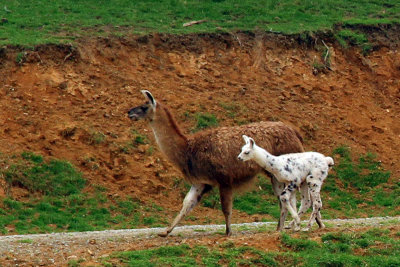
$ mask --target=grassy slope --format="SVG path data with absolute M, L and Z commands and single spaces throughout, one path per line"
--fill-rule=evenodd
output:
M 204 1 L 190 0 L 150 0 L 142 1 L 120 0 L 87 0 L 83 1 L 71 0 L 55 0 L 51 1 L 39 0 L 8 0 L 2 2 L 0 9 L 0 44 L 31 45 L 53 42 L 69 42 L 80 36 L 100 34 L 98 35 L 159 32 L 180 34 L 184 33 L 244 30 L 253 30 L 257 29 L 287 33 L 300 33 L 306 31 L 313 31 L 331 29 L 334 24 L 357 24 L 400 23 L 400 2 L 396 0 L 370 0 L 358 1 L 340 0 L 336 1 L 324 0 L 319 1 L 269 0 L 249 0 L 245 1 L 225 0 L 208 0 Z M 190 27 L 183 27 L 183 23 L 194 20 L 207 20 L 207 22 Z
M 0 185 L 4 187 L 4 192 L 10 192 L 11 186 L 25 188 L 29 193 L 29 199 L 22 201 L 14 200 L 11 192 L 8 197 L 0 198 L 0 233 L 6 234 L 14 231 L 20 234 L 68 231 L 80 231 L 101 230 L 113 228 L 137 228 L 141 226 L 159 226 L 167 224 L 158 215 L 163 209 L 152 203 L 144 203 L 130 198 L 122 199 L 118 197 L 107 197 L 105 188 L 94 185 L 89 185 L 93 192 L 83 192 L 86 182 L 81 173 L 69 163 L 61 160 L 45 160 L 42 156 L 25 152 L 20 155 L 8 156 L 0 153 Z

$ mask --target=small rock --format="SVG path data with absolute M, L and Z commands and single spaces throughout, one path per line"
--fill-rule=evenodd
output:
M 68 256 L 67 259 L 70 261 L 78 260 L 78 257 L 75 255 L 70 255 L 72 256 Z
M 61 82 L 58 86 L 59 88 L 59 89 L 63 90 L 67 89 L 68 85 L 68 82 L 66 81 Z
M 289 99 L 291 96 L 289 92 L 285 91 L 283 91 L 282 94 L 284 97 Z

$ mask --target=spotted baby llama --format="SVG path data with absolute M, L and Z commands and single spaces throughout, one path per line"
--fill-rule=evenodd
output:
M 269 172 L 274 175 L 279 182 L 287 184 L 280 196 L 280 200 L 284 206 L 288 209 L 294 220 L 293 227 L 297 232 L 300 228 L 300 217 L 290 202 L 291 195 L 296 193 L 296 189 L 306 183 L 308 187 L 313 209 L 307 228 L 304 230 L 310 230 L 315 219 L 321 222 L 321 217 L 320 210 L 322 207 L 322 202 L 320 196 L 321 187 L 330 169 L 334 164 L 333 159 L 316 152 L 312 152 L 294 153 L 277 156 L 272 155 L 266 150 L 258 146 L 253 139 L 243 134 L 245 143 L 238 157 L 241 161 L 253 160 L 259 165 Z M 309 207 L 301 207 L 299 212 L 304 213 Z M 304 194 L 302 197 L 306 197 Z
M 280 122 L 260 122 L 241 126 L 216 128 L 199 132 L 191 135 L 184 135 L 179 126 L 166 106 L 156 101 L 150 91 L 142 90 L 143 95 L 148 99 L 146 103 L 131 109 L 127 115 L 133 120 L 144 119 L 148 121 L 153 131 L 157 144 L 165 156 L 183 173 L 186 180 L 191 184 L 191 188 L 184 199 L 182 209 L 171 224 L 160 236 L 167 236 L 174 228 L 199 202 L 204 194 L 208 192 L 214 187 L 219 188 L 222 209 L 226 223 L 226 234 L 231 235 L 231 220 L 233 191 L 251 182 L 258 173 L 267 172 L 253 162 L 238 162 L 236 156 L 242 145 L 241 136 L 245 134 L 255 136 L 263 147 L 267 148 L 272 154 L 277 155 L 304 151 L 300 135 L 292 128 Z M 270 176 L 274 193 L 278 198 L 284 188 L 284 184 L 280 183 L 274 178 Z M 281 204 L 281 214 L 278 224 L 278 229 L 282 229 L 287 212 Z M 295 197 L 290 200 L 295 204 Z

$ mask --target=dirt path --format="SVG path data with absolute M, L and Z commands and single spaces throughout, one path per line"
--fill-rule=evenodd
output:
M 274 242 L 279 237 L 279 233 L 275 232 L 276 222 L 259 222 L 255 223 L 233 224 L 234 235 L 228 238 L 223 235 L 225 225 L 201 225 L 177 227 L 169 238 L 161 238 L 156 235 L 164 229 L 160 228 L 115 230 L 82 232 L 2 236 L 0 240 L 0 266 L 67 266 L 70 261 L 83 260 L 82 266 L 97 265 L 101 262 L 101 258 L 105 257 L 116 251 L 143 249 L 168 245 L 178 245 L 183 243 L 209 245 L 221 243 L 230 240 L 238 244 L 260 247 L 270 250 L 278 250 Z M 400 217 L 373 217 L 375 218 L 343 219 L 324 220 L 328 228 L 320 231 L 327 232 L 341 228 L 379 227 L 385 225 L 396 224 L 400 223 Z

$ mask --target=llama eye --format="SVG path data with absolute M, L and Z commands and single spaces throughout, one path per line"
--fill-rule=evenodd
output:
M 247 151 L 243 153 L 245 154 L 246 155 L 247 155 L 251 152 Z

